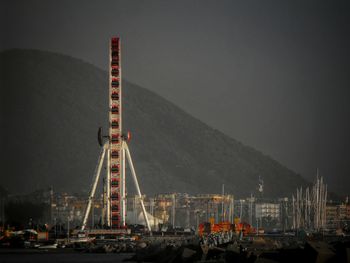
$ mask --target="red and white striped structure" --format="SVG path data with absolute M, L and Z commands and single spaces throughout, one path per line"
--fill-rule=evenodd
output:
M 110 42 L 110 46 L 109 81 L 109 149 L 107 153 L 107 161 L 108 167 L 106 193 L 107 197 L 107 205 L 106 210 L 107 225 L 113 228 L 119 228 L 125 226 L 125 159 L 124 152 L 122 149 L 122 90 L 121 67 L 121 58 L 120 39 L 116 37 L 113 37 Z
M 102 147 L 94 175 L 93 183 L 83 221 L 81 230 L 85 230 L 99 179 L 101 174 L 102 167 L 107 153 L 107 166 L 106 185 L 104 191 L 105 196 L 104 209 L 105 213 L 102 217 L 106 219 L 106 225 L 111 229 L 118 229 L 126 227 L 126 199 L 125 170 L 125 160 L 127 159 L 135 186 L 140 202 L 142 210 L 148 230 L 151 231 L 150 225 L 143 201 L 143 197 L 141 193 L 132 159 L 127 143 L 130 138 L 130 132 L 123 136 L 122 129 L 122 89 L 121 66 L 121 58 L 120 39 L 112 36 L 109 47 L 110 51 L 109 56 L 109 131 L 108 136 L 102 136 L 102 128 L 99 129 L 98 140 Z M 108 137 L 107 141 L 103 143 L 103 137 Z

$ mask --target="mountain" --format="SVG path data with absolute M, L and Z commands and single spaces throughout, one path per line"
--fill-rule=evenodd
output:
M 0 53 L 1 107 L 2 144 L 1 149 L 1 184 L 12 192 L 26 192 L 45 187 L 52 186 L 58 191 L 89 192 L 92 176 L 100 150 L 97 141 L 97 128 L 102 125 L 106 132 L 108 105 L 108 73 L 83 61 L 67 56 L 48 52 L 32 50 L 9 50 Z M 124 80 L 123 85 L 124 113 L 124 130 L 130 130 L 133 136 L 129 146 L 132 154 L 142 190 L 147 194 L 170 192 L 207 193 L 219 193 L 224 182 L 226 192 L 239 196 L 245 196 L 256 191 L 260 175 L 264 181 L 264 195 L 273 197 L 290 195 L 299 186 L 308 184 L 303 178 L 266 155 L 233 139 L 201 122 L 157 94 Z M 130 185 L 131 179 L 127 177 L 129 189 L 134 189 Z

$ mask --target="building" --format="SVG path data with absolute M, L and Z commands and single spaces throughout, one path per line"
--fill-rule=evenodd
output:
M 280 220 L 281 212 L 281 204 L 279 203 L 265 202 L 262 203 L 257 203 L 256 202 L 255 207 L 256 227 L 259 228 L 261 227 L 267 230 L 273 230 L 271 229 L 281 228 Z
M 266 218 L 271 218 L 277 220 L 279 220 L 281 211 L 280 210 L 280 204 L 278 203 L 256 203 L 255 206 L 255 215 L 257 219 Z
M 86 197 L 72 195 L 65 193 L 58 193 L 52 196 L 51 205 L 51 225 L 68 225 L 68 220 L 71 227 L 81 226 L 83 219 L 87 203 Z M 100 199 L 95 199 L 92 206 L 91 214 L 90 218 L 89 227 L 94 227 L 99 224 L 102 225 L 101 219 L 103 202 L 101 197 Z
M 334 204 L 327 204 L 326 209 L 326 228 L 333 229 L 333 228 L 337 228 L 338 224 L 338 206 Z
M 172 227 L 189 228 L 197 228 L 200 223 L 212 221 L 217 222 L 228 221 L 233 222 L 233 210 L 234 204 L 232 195 L 206 194 L 191 196 L 186 193 L 166 193 L 164 194 L 158 194 L 153 197 L 143 197 L 146 210 L 148 212 L 152 222 L 151 227 L 154 229 L 158 229 L 160 225 L 159 224 Z M 127 197 L 127 223 L 130 224 L 140 223 L 141 208 L 138 196 Z
M 333 229 L 339 228 L 343 228 L 345 226 L 350 224 L 350 205 L 342 203 L 343 204 L 328 203 L 326 207 L 326 228 Z

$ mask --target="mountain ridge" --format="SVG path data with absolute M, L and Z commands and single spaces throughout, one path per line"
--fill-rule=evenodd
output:
M 99 150 L 96 141 L 96 128 L 102 125 L 106 131 L 108 104 L 108 76 L 106 72 L 82 60 L 46 51 L 16 49 L 0 52 L 1 85 L 5 87 L 5 93 L 3 106 L 5 133 L 4 138 L 10 138 L 3 143 L 2 152 L 6 174 L 12 174 L 11 180 L 4 186 L 11 188 L 16 180 L 23 180 L 25 187 L 14 188 L 29 189 L 53 185 L 60 190 L 88 191 Z M 160 192 L 219 193 L 223 182 L 228 192 L 237 195 L 247 195 L 256 190 L 259 175 L 265 180 L 265 195 L 270 196 L 280 196 L 292 193 L 296 187 L 308 184 L 303 178 L 266 155 L 233 139 L 193 117 L 177 106 L 153 92 L 123 80 L 124 126 L 133 133 L 133 138 L 129 146 L 132 153 L 142 189 L 147 195 Z M 18 165 L 18 153 L 22 153 L 20 159 L 22 165 Z M 64 182 L 69 180 L 71 187 Z

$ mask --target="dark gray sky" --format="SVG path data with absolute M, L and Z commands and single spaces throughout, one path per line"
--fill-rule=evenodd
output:
M 113 35 L 118 35 L 122 38 L 123 58 L 123 74 L 128 80 L 154 91 L 178 105 L 194 116 L 229 135 L 271 156 L 310 180 L 314 179 L 317 166 L 333 190 L 350 194 L 350 117 L 350 1 L 219 1 L 190 1 L 152 1 L 70 1 L 0 0 L 0 26 L 1 30 L 0 49 L 17 48 L 32 48 L 57 52 L 79 58 L 105 69 L 107 64 L 109 38 Z

